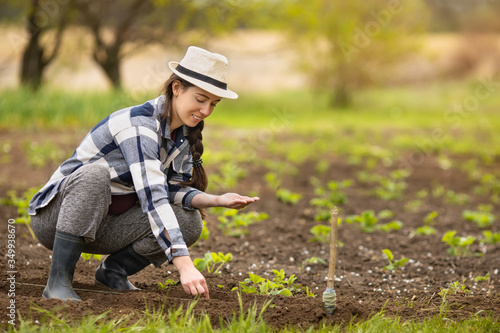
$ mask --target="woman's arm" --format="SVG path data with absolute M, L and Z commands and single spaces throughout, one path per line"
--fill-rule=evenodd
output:
M 241 209 L 256 201 L 261 199 L 258 197 L 254 197 L 242 196 L 236 193 L 228 193 L 221 195 L 214 195 L 205 193 L 201 193 L 194 196 L 191 203 L 192 207 L 200 209 L 212 207 L 221 207 L 237 209 Z

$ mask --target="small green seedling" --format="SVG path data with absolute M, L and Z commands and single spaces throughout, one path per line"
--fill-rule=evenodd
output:
M 310 229 L 310 233 L 313 234 L 313 238 L 310 239 L 311 242 L 317 242 L 326 243 L 330 242 L 330 239 L 331 227 L 329 224 L 328 226 L 320 224 L 317 224 Z M 344 243 L 337 241 L 337 245 L 342 248 L 343 244 Z M 343 219 L 339 218 L 338 219 L 338 224 L 341 225 Z
M 17 208 L 18 216 L 15 220 L 15 223 L 24 224 L 26 225 L 33 239 L 37 239 L 31 227 L 30 218 L 28 211 L 29 207 L 29 203 L 31 199 L 36 193 L 41 188 L 37 187 L 32 187 L 27 190 L 19 197 L 17 197 L 15 191 L 11 190 L 7 192 L 7 198 L 2 200 L 1 205 L 13 206 Z
M 171 279 L 167 279 L 164 284 L 160 282 L 158 283 L 159 289 L 163 290 L 168 288 L 170 286 L 175 286 L 179 284 L 179 281 L 175 281 Z
M 295 205 L 302 199 L 302 195 L 298 193 L 290 192 L 292 191 L 283 188 L 279 188 L 276 193 L 278 199 L 282 202 L 286 204 Z
M 274 172 L 267 172 L 264 177 L 265 181 L 269 188 L 276 191 L 281 185 L 281 180 L 279 180 L 278 175 Z
M 411 234 L 415 235 L 424 236 L 429 235 L 433 235 L 436 233 L 436 229 L 432 226 L 436 223 L 436 219 L 438 215 L 438 211 L 434 211 L 426 215 L 423 222 L 424 222 L 424 226 L 419 227 Z
M 58 147 L 57 145 L 51 142 L 48 142 L 41 144 L 37 142 L 23 141 L 22 148 L 30 165 L 36 168 L 42 167 L 50 163 L 56 163 L 64 160 L 67 156 L 66 152 Z
M 252 293 L 262 295 L 279 295 L 289 297 L 298 292 L 305 289 L 301 285 L 293 283 L 298 279 L 293 274 L 288 278 L 285 277 L 285 273 L 283 269 L 279 271 L 274 268 L 273 272 L 275 276 L 272 281 L 255 274 L 249 272 L 249 278 L 239 282 L 239 288 L 235 287 L 231 290 L 236 290 L 241 289 L 242 292 L 247 293 Z M 306 292 L 307 296 L 312 297 L 316 296 L 307 289 Z
M 389 233 L 394 230 L 400 230 L 403 225 L 404 224 L 400 221 L 394 221 L 384 224 L 380 224 L 378 227 L 379 230 Z
M 427 225 L 423 225 L 425 226 L 417 227 L 416 229 L 413 233 L 414 235 L 425 236 L 429 235 L 433 235 L 436 233 L 436 229 L 434 227 Z
M 483 231 L 483 238 L 480 242 L 484 244 L 490 244 L 494 245 L 498 243 L 500 243 L 500 233 L 498 233 L 487 230 L 488 231 Z
M 464 193 L 457 193 L 451 190 L 447 190 L 446 193 L 445 199 L 445 203 L 455 205 L 460 205 L 458 206 L 464 205 L 469 202 L 470 199 L 468 195 Z
M 247 171 L 232 161 L 222 163 L 217 173 L 212 173 L 208 176 L 209 178 L 209 182 L 211 187 L 217 189 L 225 189 L 232 188 L 237 185 L 238 181 L 246 177 Z
M 445 300 L 447 295 L 467 294 L 471 291 L 467 289 L 464 283 L 465 282 L 454 281 L 456 282 L 450 283 L 450 288 L 440 288 L 441 290 L 438 294 Z
M 206 269 L 209 273 L 220 274 L 221 272 L 220 270 L 225 263 L 232 261 L 232 253 L 223 254 L 222 252 L 214 253 L 216 252 L 207 252 L 203 258 L 197 258 L 193 260 L 193 263 L 199 271 L 203 271 Z
M 241 237 L 244 235 L 248 234 L 247 227 L 255 223 L 260 222 L 268 218 L 268 214 L 264 213 L 260 213 L 252 211 L 247 213 L 242 213 L 235 209 L 230 209 L 217 207 L 212 209 L 211 212 L 216 212 L 223 215 L 218 217 L 220 223 L 219 227 L 223 232 L 226 236 L 233 237 Z
M 394 256 L 391 250 L 387 249 L 383 249 L 382 251 L 384 255 L 385 255 L 389 262 L 389 264 L 385 266 L 384 265 L 384 269 L 391 271 L 395 270 L 399 267 L 404 267 L 404 266 L 408 261 L 408 259 L 404 257 L 398 260 L 394 261 Z
M 472 236 L 460 237 L 455 236 L 457 231 L 453 230 L 454 231 L 449 231 L 445 233 L 445 234 L 442 238 L 442 242 L 444 242 L 450 246 L 448 251 L 452 256 L 459 257 L 464 257 L 469 256 L 473 253 L 470 250 L 470 246 L 476 241 L 476 237 Z
M 353 215 L 346 217 L 346 223 L 350 224 L 353 223 L 358 223 L 361 228 L 362 231 L 366 233 L 371 233 L 375 232 L 378 228 L 377 224 L 378 220 L 378 219 L 375 215 L 374 211 L 370 210 L 366 210 L 359 215 Z
M 331 228 L 332 227 L 319 224 L 314 226 L 310 229 L 311 234 L 313 234 L 313 238 L 309 241 L 314 242 L 328 243 L 330 238 L 330 234 Z
M 474 277 L 474 281 L 477 282 L 490 281 L 490 274 L 489 272 L 487 273 L 483 276 L 478 276 Z
M 321 258 L 317 257 L 311 257 L 302 261 L 302 267 L 308 266 L 311 265 L 322 264 L 326 264 L 326 261 Z
M 329 181 L 326 187 L 323 186 L 319 179 L 312 177 L 310 180 L 311 184 L 315 187 L 315 193 L 317 197 L 310 200 L 310 204 L 316 207 L 317 211 L 315 215 L 315 221 L 328 221 L 331 216 L 331 210 L 336 206 L 348 203 L 347 197 L 343 190 L 351 186 L 353 182 L 349 179 L 341 181 Z
M 492 205 L 480 205 L 477 211 L 467 210 L 462 211 L 462 218 L 468 221 L 474 222 L 479 228 L 484 229 L 490 227 L 496 219 L 494 215 L 490 213 L 492 208 Z
M 438 212 L 437 211 L 433 211 L 426 215 L 426 217 L 424 219 L 424 224 L 430 226 L 435 224 L 435 221 L 438 216 Z

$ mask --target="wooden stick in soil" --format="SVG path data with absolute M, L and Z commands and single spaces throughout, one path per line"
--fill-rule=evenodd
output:
M 337 245 L 338 223 L 338 212 L 337 207 L 333 207 L 331 215 L 331 221 L 330 244 L 330 256 L 328 276 L 327 283 L 327 287 L 323 295 L 323 301 L 326 309 L 330 316 L 335 311 L 337 297 L 336 296 L 336 292 L 334 289 L 334 283 L 335 271 L 337 252 Z

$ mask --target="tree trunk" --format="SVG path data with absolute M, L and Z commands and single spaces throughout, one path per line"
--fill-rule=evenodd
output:
M 111 82 L 115 89 L 121 89 L 122 84 L 121 80 L 120 69 L 120 60 L 117 54 L 110 52 L 106 61 L 99 64 L 102 68 Z
M 35 16 L 39 8 L 39 0 L 33 0 L 31 6 L 26 26 L 29 34 L 29 40 L 22 57 L 21 78 L 21 83 L 37 90 L 41 84 L 43 71 L 46 65 L 43 60 L 43 49 L 40 44 L 40 36 L 43 29 L 36 24 Z
M 344 108 L 349 106 L 352 102 L 351 93 L 348 88 L 346 84 L 340 83 L 335 87 L 335 89 L 334 94 L 332 100 L 332 102 L 333 106 L 340 107 Z

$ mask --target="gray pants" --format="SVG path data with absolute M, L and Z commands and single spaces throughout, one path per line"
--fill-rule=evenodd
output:
M 33 230 L 40 243 L 52 250 L 56 230 L 83 237 L 86 241 L 82 252 L 97 254 L 111 254 L 129 245 L 139 254 L 147 259 L 158 268 L 166 261 L 166 256 L 152 233 L 147 215 L 143 211 L 138 203 L 123 214 L 117 215 L 108 214 L 108 208 L 111 202 L 110 181 L 109 171 L 105 166 L 89 164 L 81 167 L 64 180 L 56 197 L 45 207 L 38 210 L 36 215 L 30 217 Z M 201 216 L 198 210 L 191 211 L 172 205 L 187 246 L 191 246 L 199 239 L 202 229 L 202 223 Z

